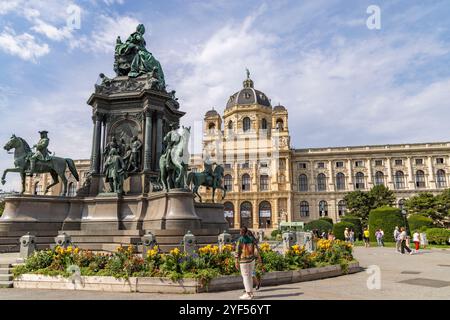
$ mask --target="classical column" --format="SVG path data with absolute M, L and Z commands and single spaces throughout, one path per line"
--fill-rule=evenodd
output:
M 354 191 L 355 189 L 354 183 L 353 180 L 352 160 L 351 158 L 349 161 L 348 159 L 348 178 L 349 176 L 348 185 L 348 190 L 350 191 Z
M 144 148 L 144 165 L 143 169 L 145 173 L 151 170 L 152 160 L 151 154 L 152 150 L 152 120 L 153 122 L 151 111 L 147 109 L 143 112 L 145 112 L 145 127 Z
M 434 189 L 437 187 L 436 184 L 435 178 L 433 165 L 432 161 L 432 157 L 430 155 L 427 159 L 428 163 L 429 179 L 429 188 Z
M 328 170 L 330 178 L 329 181 L 329 186 L 328 190 L 332 192 L 336 191 L 335 190 L 335 173 L 333 169 L 332 161 L 330 160 L 329 159 L 328 164 L 329 170 Z
M 366 189 L 371 189 L 371 188 L 373 185 L 372 166 L 371 168 L 372 162 L 370 158 L 367 158 L 366 160 L 367 164 L 368 174 L 367 181 L 368 179 L 368 188 Z
M 412 162 L 411 157 L 407 157 L 407 161 L 408 175 L 408 183 L 409 189 L 415 189 L 415 181 L 413 173 L 412 164 Z
M 155 141 L 156 145 L 156 162 L 155 160 L 156 165 L 156 169 L 159 170 L 159 160 L 161 156 L 162 152 L 163 136 L 163 122 L 162 124 L 163 119 L 163 115 L 159 113 L 157 114 L 156 127 L 156 137 Z
M 392 178 L 392 174 L 391 159 L 392 158 L 388 157 L 386 159 L 388 175 L 387 187 L 391 189 L 391 190 L 395 188 L 394 186 L 394 182 Z
M 92 158 L 91 167 L 92 173 L 100 173 L 100 161 L 101 133 L 101 116 L 103 116 L 99 113 L 95 113 L 93 117 L 94 125 L 93 140 L 92 155 L 91 160 Z

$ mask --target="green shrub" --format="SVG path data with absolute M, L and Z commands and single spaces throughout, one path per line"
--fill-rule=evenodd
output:
M 277 229 L 276 229 L 271 232 L 271 236 L 272 238 L 276 238 L 278 234 L 281 234 L 281 231 Z
M 336 238 L 337 239 L 341 240 L 345 240 L 344 235 L 345 228 L 356 230 L 356 226 L 352 223 L 347 221 L 343 221 L 335 224 L 334 223 L 333 229 L 333 233 Z
M 408 217 L 408 221 L 409 225 L 411 231 L 414 232 L 415 230 L 422 231 L 425 229 L 432 228 L 433 226 L 433 220 L 430 218 L 420 214 L 413 214 Z
M 0 218 L 2 215 L 5 207 L 5 203 L 4 201 L 0 201 Z
M 439 228 L 431 228 L 427 230 L 426 229 L 426 234 L 428 242 L 434 244 L 440 244 L 444 245 L 445 244 L 449 241 L 450 235 L 450 231 L 449 229 Z
M 314 220 L 309 222 L 305 224 L 305 231 L 311 231 L 315 229 L 319 229 L 319 233 L 326 232 L 327 232 L 333 228 L 333 225 L 328 222 L 329 221 L 318 219 L 320 220 Z
M 382 206 L 384 207 L 377 208 L 370 211 L 368 220 L 370 236 L 370 241 L 376 241 L 375 234 L 376 229 L 382 229 L 384 232 L 384 241 L 389 242 L 394 242 L 393 233 L 396 226 L 400 227 L 405 225 L 404 219 L 402 215 L 401 210 L 397 208 L 386 206 Z
M 362 225 L 361 220 L 359 217 L 348 215 L 349 216 L 345 216 L 341 217 L 341 222 L 349 222 L 353 224 L 355 226 L 353 230 L 355 234 L 355 240 L 360 238 L 360 237 L 362 233 Z
M 328 217 L 322 217 L 320 218 L 319 219 L 319 220 L 323 220 L 329 222 L 332 226 L 333 224 L 334 223 L 332 218 Z

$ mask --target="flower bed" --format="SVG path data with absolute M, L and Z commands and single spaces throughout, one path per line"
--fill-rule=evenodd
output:
M 222 276 L 238 276 L 239 272 L 235 267 L 234 249 L 232 245 L 225 245 L 221 250 L 216 246 L 208 245 L 199 249 L 192 255 L 187 255 L 176 248 L 166 254 L 162 253 L 155 247 L 147 252 L 147 256 L 143 258 L 135 253 L 133 247 L 118 247 L 115 253 L 98 253 L 73 247 L 64 248 L 58 247 L 54 249 L 37 251 L 27 259 L 25 264 L 15 267 L 13 272 L 16 279 L 21 279 L 20 275 L 24 275 L 23 280 L 32 275 L 41 275 L 43 280 L 48 278 L 43 276 L 59 276 L 59 279 L 73 277 L 74 270 L 79 270 L 79 276 L 100 276 L 131 281 L 136 281 L 131 279 L 155 278 L 156 282 L 170 281 L 176 283 L 188 282 L 194 280 L 200 287 L 207 288 L 211 280 L 219 283 Z M 285 277 L 293 279 L 295 271 L 305 269 L 335 265 L 339 265 L 339 272 L 344 273 L 348 272 L 348 265 L 353 261 L 351 245 L 339 240 L 333 241 L 319 240 L 316 252 L 308 253 L 303 247 L 296 245 L 284 254 L 273 251 L 267 243 L 263 243 L 260 247 L 262 262 L 257 268 L 257 275 L 267 280 L 277 271 L 286 273 Z M 151 279 L 146 282 L 150 285 L 156 285 Z

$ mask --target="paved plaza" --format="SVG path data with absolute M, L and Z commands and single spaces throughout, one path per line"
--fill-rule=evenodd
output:
M 374 265 L 380 267 L 381 283 L 380 288 L 369 289 L 367 284 L 369 277 L 376 276 L 363 271 L 355 274 L 315 281 L 268 287 L 262 287 L 257 293 L 257 299 L 297 299 L 301 300 L 320 299 L 450 299 L 450 250 L 435 249 L 423 250 L 418 254 L 412 255 L 396 253 L 393 248 L 371 248 L 355 247 L 355 256 L 360 262 L 361 266 L 373 270 L 378 269 Z M 87 291 L 76 291 L 25 289 L 0 289 L 0 299 L 30 299 L 34 300 L 45 299 L 89 299 L 108 299 L 133 300 L 144 299 L 159 300 L 221 299 L 232 300 L 236 299 L 242 294 L 240 290 L 236 290 L 225 292 L 194 294 L 156 294 L 134 293 L 115 293 Z M 14 256 L 10 254 L 0 255 L 0 262 L 9 260 Z M 369 286 L 376 287 L 377 281 L 369 281 Z

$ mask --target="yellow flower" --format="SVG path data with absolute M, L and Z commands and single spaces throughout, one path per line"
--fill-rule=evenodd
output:
M 170 251 L 170 253 L 171 255 L 176 256 L 180 254 L 180 250 L 177 248 L 173 249 Z
M 133 253 L 134 251 L 134 249 L 132 245 L 129 245 L 127 249 L 128 253 Z
M 222 251 L 225 252 L 229 252 L 233 251 L 233 246 L 230 244 L 226 244 L 222 246 Z
M 74 249 L 74 254 L 78 254 L 80 250 L 78 247 Z
M 266 242 L 264 244 L 263 242 L 260 246 L 260 250 L 263 252 L 267 252 L 271 251 L 270 244 Z

